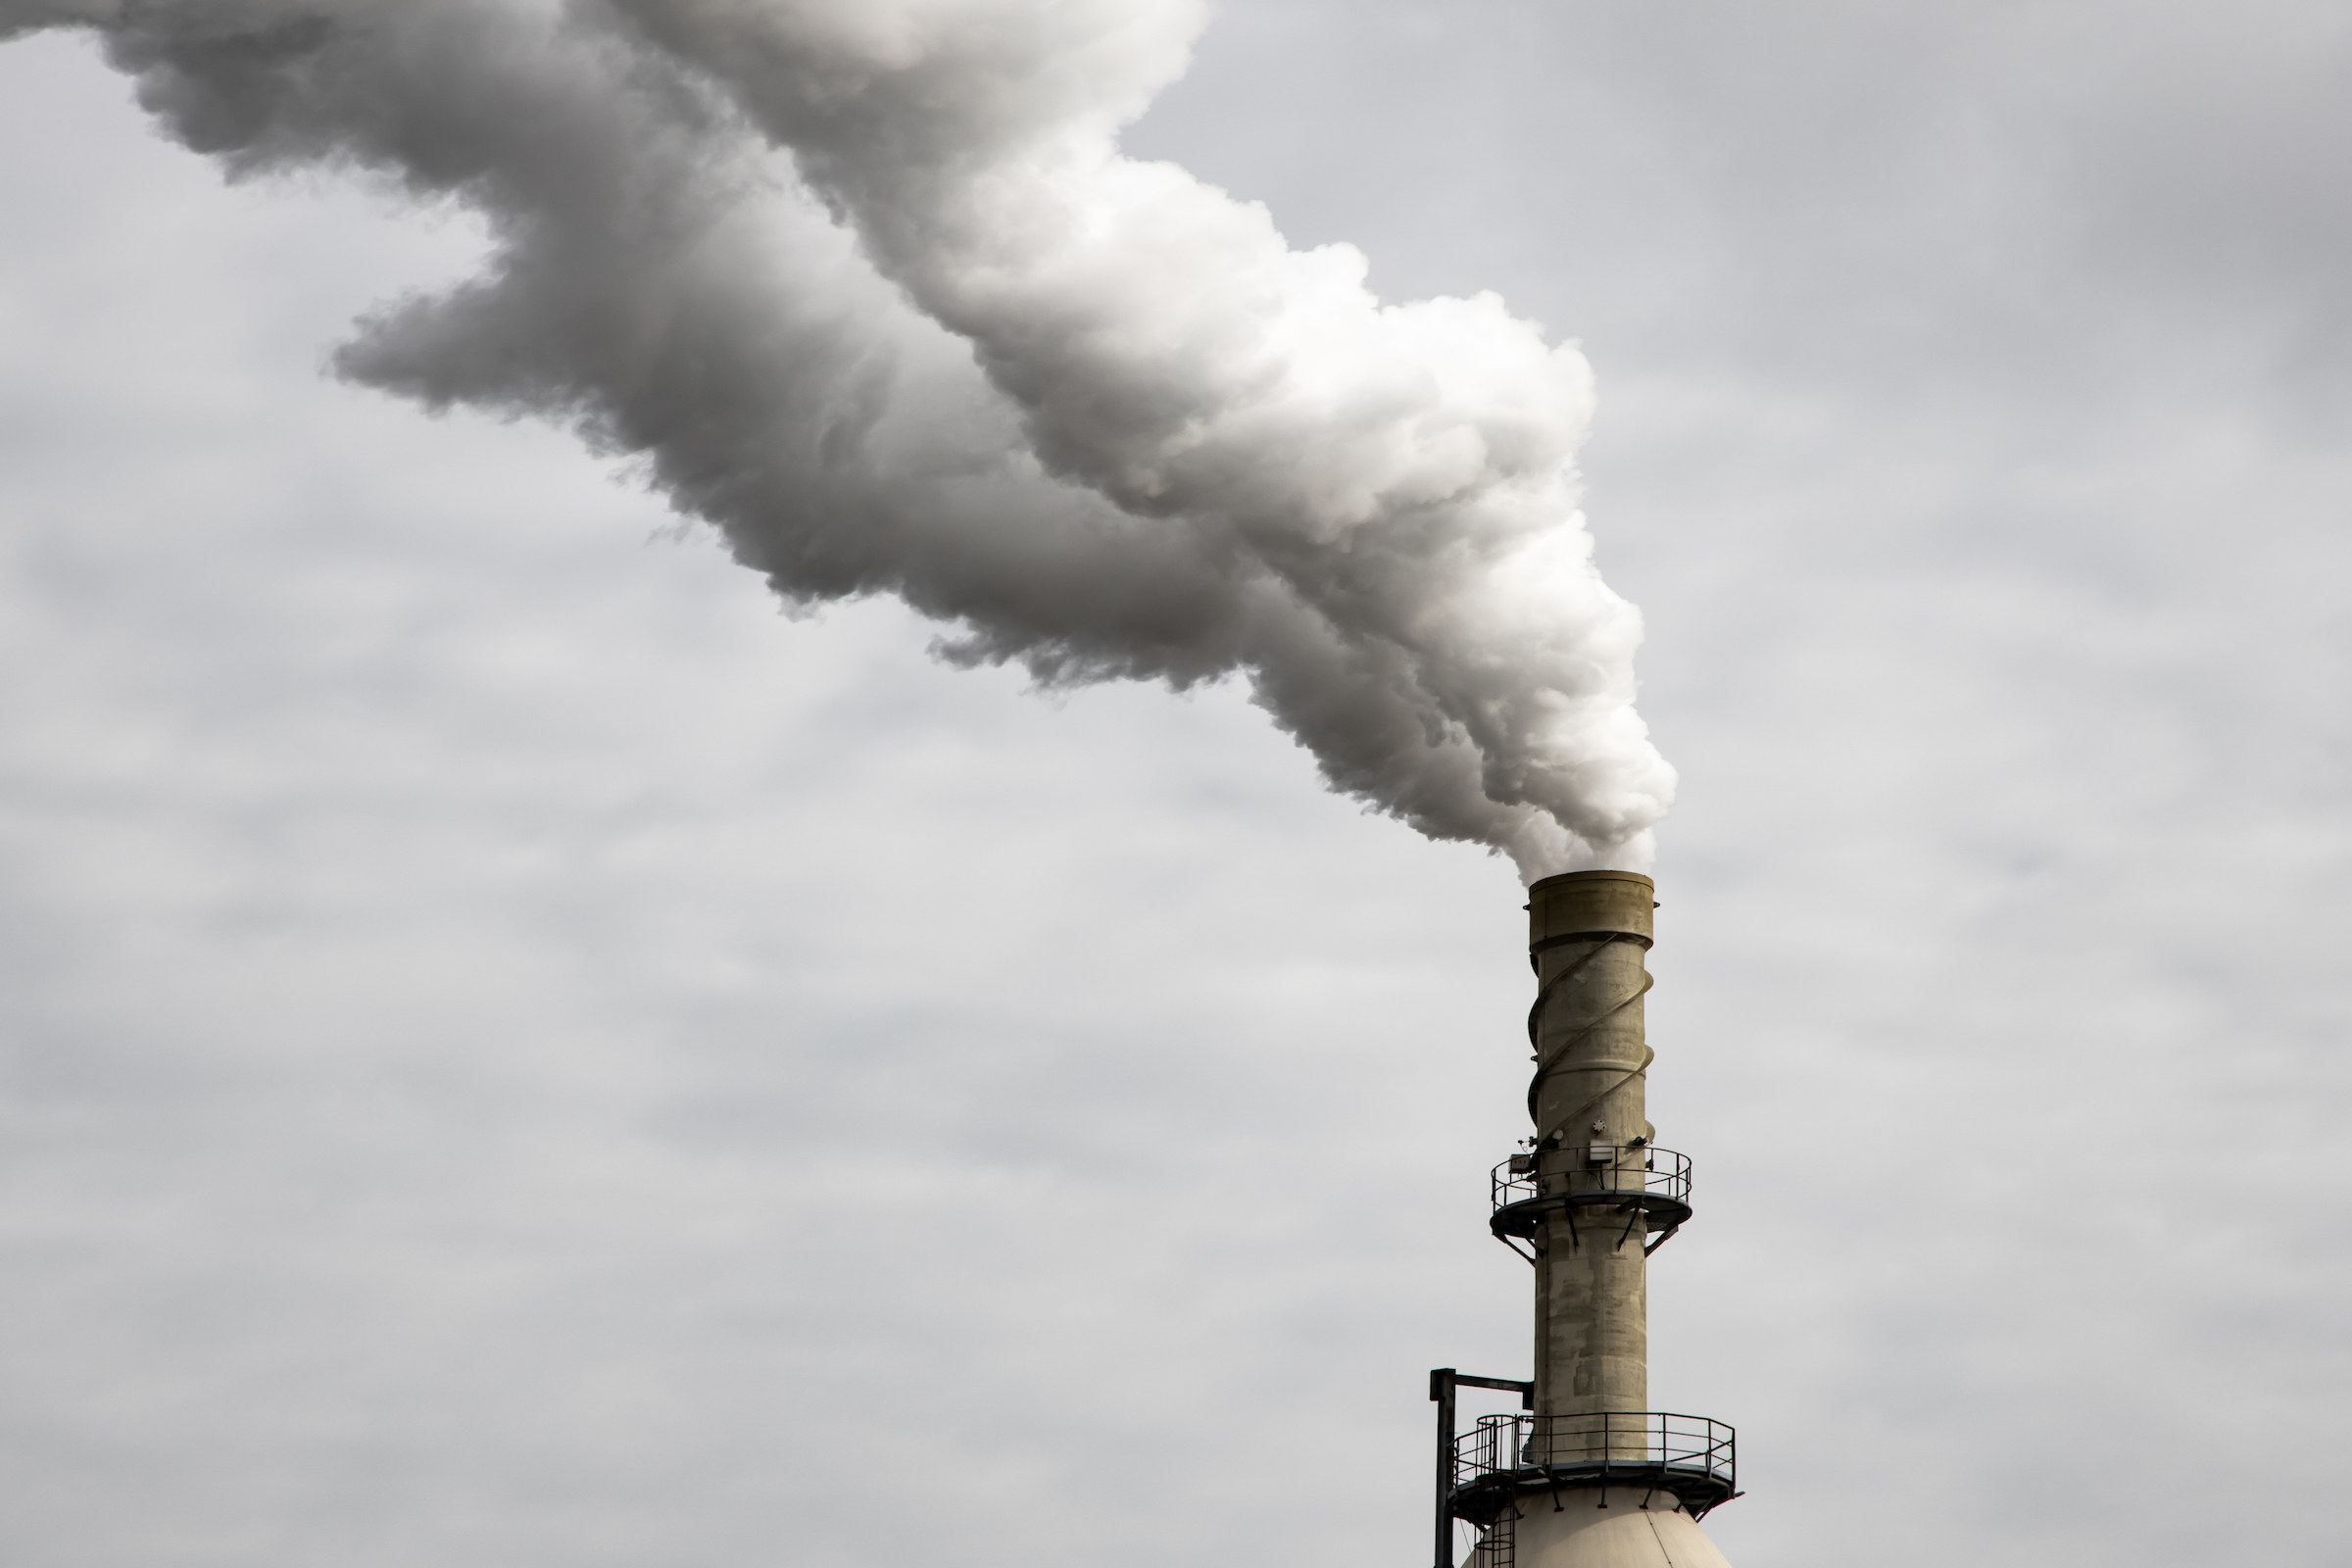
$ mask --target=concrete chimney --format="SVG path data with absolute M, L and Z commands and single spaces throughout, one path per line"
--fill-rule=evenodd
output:
M 1627 1163 L 1640 1167 L 1654 1133 L 1645 1115 L 1645 1078 L 1651 1054 L 1645 1040 L 1646 953 L 1652 944 L 1653 885 L 1648 877 L 1601 870 L 1554 876 L 1530 888 L 1530 955 L 1539 986 L 1529 1030 L 1537 1065 L 1529 1093 L 1538 1190 L 1613 1192 Z M 1535 1400 L 1540 1418 L 1647 1409 L 1646 1232 L 1638 1223 L 1609 1234 L 1611 1208 L 1563 1202 L 1537 1214 Z
M 1535 1266 L 1534 1375 L 1525 1381 L 1433 1372 L 1440 1418 L 1436 1568 L 1455 1568 L 1455 1521 L 1478 1526 L 1470 1568 L 1729 1568 L 1696 1521 L 1738 1494 L 1733 1429 L 1707 1418 L 1650 1410 L 1647 1392 L 1646 1259 L 1691 1217 L 1689 1158 L 1659 1147 L 1646 1108 L 1646 955 L 1653 942 L 1654 884 L 1646 876 L 1604 869 L 1547 877 L 1529 889 L 1530 952 L 1537 988 L 1527 1029 L 1536 1067 L 1527 1098 L 1534 1135 L 1493 1173 L 1491 1230 Z M 1455 1389 L 1463 1385 L 1519 1392 L 1522 1412 L 1484 1417 L 1467 1434 L 1454 1431 Z

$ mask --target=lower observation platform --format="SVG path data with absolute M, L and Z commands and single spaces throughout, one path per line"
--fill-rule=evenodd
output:
M 1453 1486 L 1443 1512 L 1484 1526 L 1514 1510 L 1522 1496 L 1578 1488 L 1606 1487 L 1642 1489 L 1674 1496 L 1694 1519 L 1738 1495 L 1735 1429 L 1711 1419 L 1665 1412 L 1612 1412 L 1573 1415 L 1501 1414 L 1483 1417 L 1453 1444 Z

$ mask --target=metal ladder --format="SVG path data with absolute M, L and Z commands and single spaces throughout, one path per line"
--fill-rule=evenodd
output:
M 1513 1568 L 1514 1560 L 1515 1532 L 1513 1528 L 1515 1512 L 1507 1510 L 1491 1524 L 1480 1527 L 1480 1534 L 1468 1560 L 1467 1568 Z

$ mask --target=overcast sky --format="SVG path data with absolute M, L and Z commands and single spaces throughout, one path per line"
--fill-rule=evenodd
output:
M 559 431 L 416 408 L 331 379 L 324 361 L 368 307 L 466 272 L 479 232 L 318 178 L 236 186 L 157 136 L 87 44 L 47 34 L 0 50 L 0 1559 L 47 1568 L 650 1568 L 679 1564 L 1413 1564 L 1426 1539 L 1430 1366 L 1525 1373 L 1529 1271 L 1485 1235 L 1486 1170 L 1525 1129 L 1521 895 L 1505 863 L 1357 812 L 1234 689 L 1027 694 L 1019 675 L 930 662 L 931 627 L 884 602 L 794 621 L 708 537 Z M 2345 1035 L 2352 346 L 2352 12 L 2315 1 L 1902 5 L 1881 0 L 1229 0 L 1184 79 L 1127 138 L 1270 209 L 1295 243 L 1357 242 L 1389 297 L 1496 289 L 1594 362 L 1601 412 L 1584 462 L 1603 571 L 1647 612 L 1642 708 L 1684 784 L 1660 841 L 1651 1117 L 1696 1162 L 1698 1218 L 1652 1261 L 1652 1402 L 1737 1423 L 1746 1495 L 1708 1524 L 1740 1568 L 2340 1564 L 2341 1425 L 2352 1396 L 2352 1083 Z

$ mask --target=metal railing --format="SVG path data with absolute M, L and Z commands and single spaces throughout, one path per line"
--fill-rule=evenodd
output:
M 1455 1493 L 1500 1484 L 1569 1482 L 1654 1485 L 1711 1504 L 1737 1494 L 1736 1433 L 1732 1426 L 1706 1418 L 1667 1412 L 1605 1412 L 1569 1415 L 1511 1413 L 1485 1416 L 1455 1441 Z
M 1491 1193 L 1494 1208 L 1563 1193 L 1618 1193 L 1654 1195 L 1687 1205 L 1691 1186 L 1691 1160 L 1679 1152 L 1648 1146 L 1573 1146 L 1568 1159 L 1549 1152 L 1541 1158 L 1558 1168 L 1539 1175 L 1535 1155 L 1515 1154 L 1496 1165 L 1491 1174 Z

